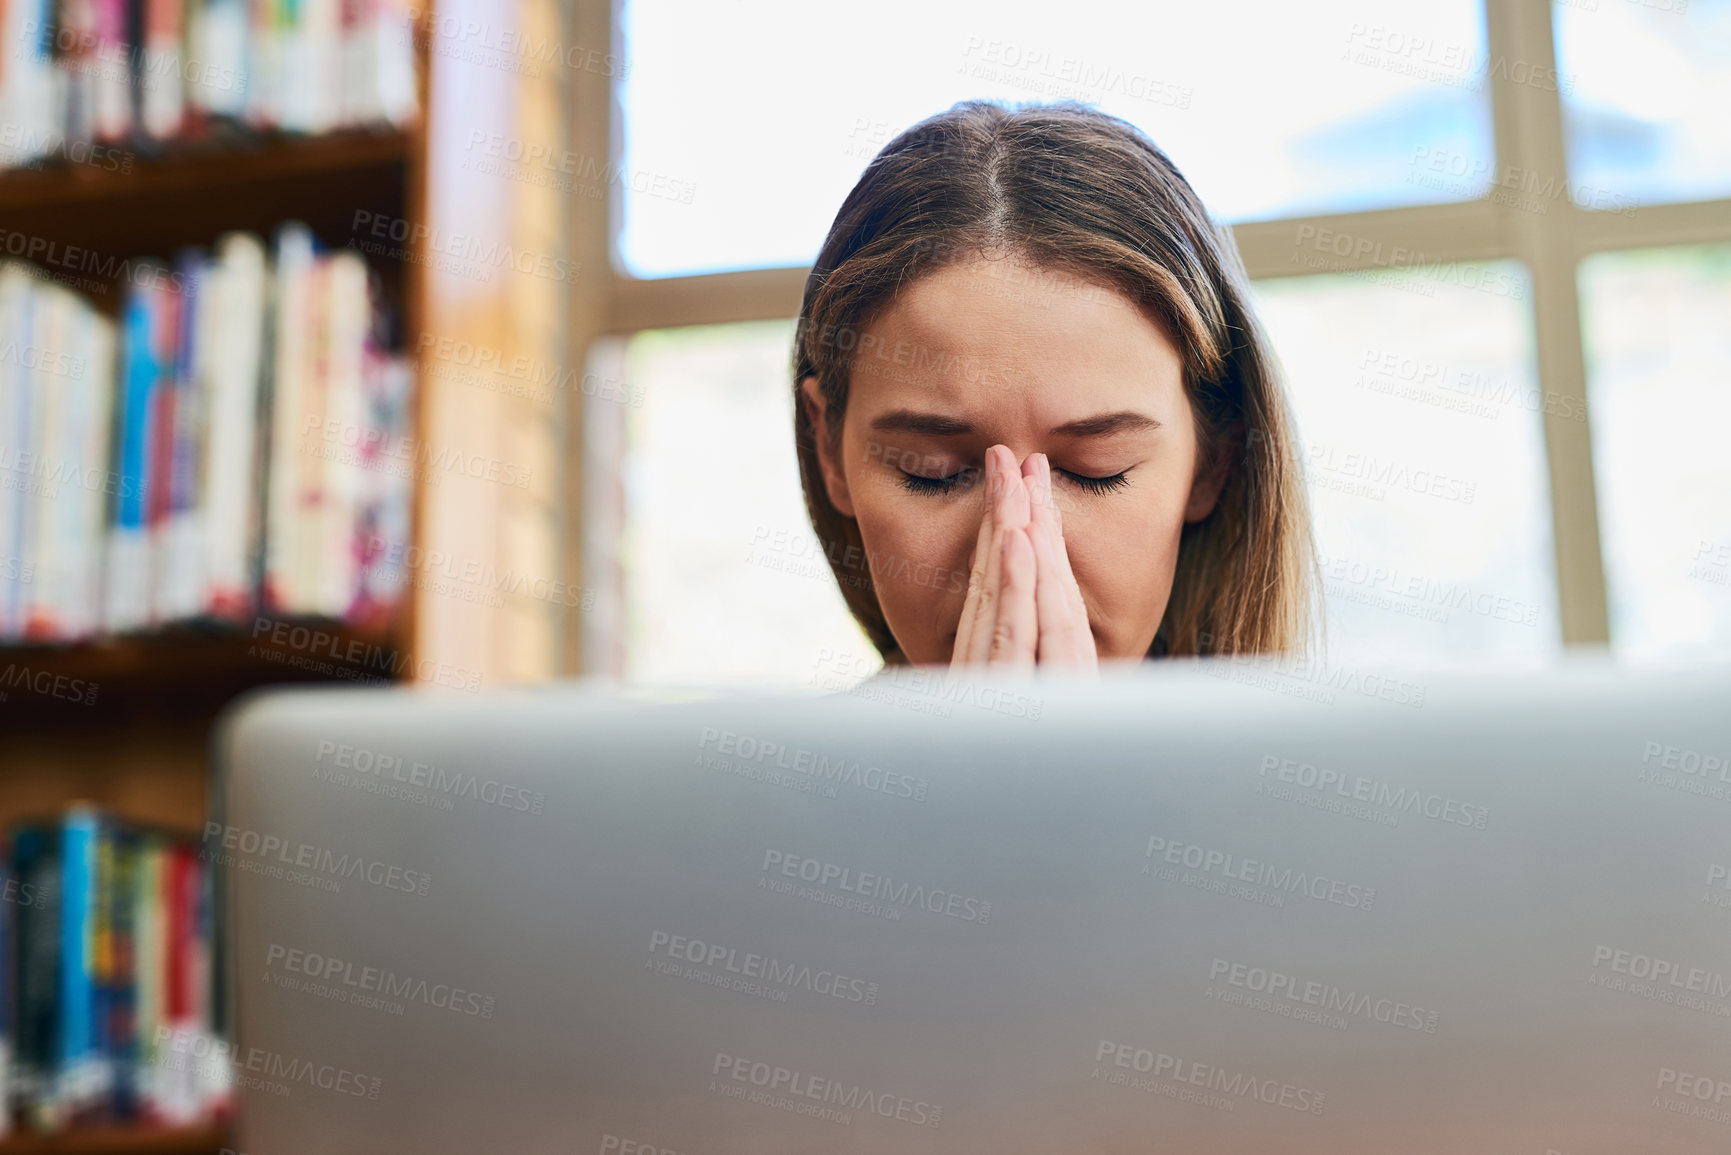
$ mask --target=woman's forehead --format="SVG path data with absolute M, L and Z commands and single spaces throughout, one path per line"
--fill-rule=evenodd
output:
M 998 403 L 1033 406 L 1059 423 L 1114 408 L 1132 408 L 1164 393 L 1182 390 L 1182 357 L 1162 330 L 1118 293 L 1076 280 L 1023 284 L 1013 296 L 1003 291 L 1008 282 L 978 261 L 970 266 L 953 266 L 914 283 L 867 327 L 850 361 L 850 392 L 875 410 L 945 406 L 983 411 Z

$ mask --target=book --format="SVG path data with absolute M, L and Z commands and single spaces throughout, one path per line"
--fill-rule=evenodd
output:
M 145 132 L 158 139 L 172 138 L 181 132 L 186 110 L 186 91 L 198 69 L 198 60 L 190 58 L 183 60 L 186 31 L 186 15 L 183 0 L 143 0 L 143 51 L 137 54 L 139 120 Z
M 151 623 L 151 528 L 157 503 L 152 490 L 160 478 L 161 404 L 158 398 L 164 369 L 161 363 L 162 293 L 152 277 L 145 284 L 134 284 L 123 307 L 116 412 L 114 468 L 116 479 L 114 505 L 108 534 L 103 625 L 107 632 L 126 632 Z
M 10 0 L 0 8 L 0 48 L 4 53 L 4 67 L 0 69 L 0 165 L 24 164 L 65 153 L 64 142 L 69 115 L 70 73 L 56 63 L 52 50 L 57 11 L 54 0 Z M 68 5 L 60 17 L 70 20 L 73 6 Z
M 214 117 L 240 122 L 246 115 L 251 67 L 249 47 L 249 0 L 187 0 L 184 29 L 188 56 L 185 119 L 182 123 L 195 132 Z
M 14 1069 L 11 1088 L 21 1116 L 33 1127 L 54 1123 L 37 1108 L 48 1097 L 56 1067 L 56 1040 L 60 1017 L 60 919 L 63 891 L 61 830 L 58 822 L 18 826 L 10 839 L 12 875 L 35 901 L 20 904 L 14 912 L 12 1009 Z
M 407 126 L 419 113 L 416 55 L 408 0 L 8 0 L 0 12 L 0 167 L 42 162 L 101 163 L 116 159 L 112 152 L 91 153 L 92 143 L 118 149 L 213 135 L 219 123 L 232 131 L 315 134 L 359 126 Z
M 112 391 L 113 325 L 64 287 L 47 281 L 39 286 L 37 299 L 47 323 L 44 345 L 35 351 L 39 398 L 46 401 L 41 455 L 44 463 L 38 510 L 27 552 L 32 560 L 26 594 L 23 636 L 41 640 L 65 640 L 86 637 L 96 629 L 95 593 L 100 577 L 99 562 L 92 547 L 102 532 L 109 414 Z
M 95 1115 L 110 1082 L 110 1073 L 101 1044 L 97 997 L 97 957 L 103 925 L 100 918 L 106 862 L 100 821 L 92 809 L 77 806 L 66 817 L 61 826 L 58 991 L 58 1016 L 50 1077 L 37 1109 L 50 1130 Z
M 177 258 L 172 307 L 167 311 L 164 356 L 171 368 L 165 376 L 162 434 L 161 511 L 154 525 L 153 546 L 157 563 L 152 615 L 159 620 L 184 620 L 199 616 L 204 610 L 203 540 L 204 524 L 200 475 L 206 431 L 209 384 L 199 367 L 201 316 L 207 297 L 209 261 L 200 250 L 188 249 Z
M 26 530 L 32 483 L 31 402 L 33 386 L 18 354 L 29 342 L 31 275 L 27 267 L 15 262 L 0 263 L 0 560 L 0 636 L 22 636 L 26 591 L 35 574 L 27 550 Z
M 101 561 L 94 550 L 106 523 L 107 461 L 115 326 L 76 294 L 18 262 L 0 263 L 0 638 L 59 640 L 88 636 L 97 626 L 96 593 Z
M 231 233 L 219 240 L 216 259 L 206 273 L 207 288 L 198 297 L 197 387 L 205 398 L 208 420 L 200 478 L 203 501 L 201 610 L 219 619 L 241 620 L 255 608 L 254 574 L 258 558 L 256 543 L 261 518 L 256 499 L 264 481 L 257 450 L 265 352 L 268 262 L 263 242 L 248 233 Z
M 148 259 L 134 263 L 117 322 L 102 315 L 83 297 L 21 262 L 0 262 L 0 639 L 58 642 L 184 622 L 244 624 L 260 610 L 384 625 L 404 595 L 399 560 L 408 543 L 412 469 L 403 458 L 412 406 L 413 374 L 408 360 L 388 347 L 394 324 L 379 279 L 354 249 L 322 250 L 305 227 L 291 222 L 279 229 L 273 251 L 255 234 L 236 232 L 219 237 L 213 249 L 184 248 L 171 265 Z
M 0 1052 L 10 1047 L 17 1060 L 9 1085 L 18 1117 L 29 1131 L 58 1132 L 88 1124 L 190 1126 L 214 1123 L 232 1110 L 230 1069 L 214 1023 L 209 960 L 216 930 L 209 900 L 212 873 L 191 840 L 135 825 L 80 804 L 58 818 L 19 824 L 12 829 L 3 883 L 9 896 L 0 923 L 0 944 L 15 982 L 0 987 Z M 214 1058 L 193 1065 L 178 1061 L 193 1053 Z

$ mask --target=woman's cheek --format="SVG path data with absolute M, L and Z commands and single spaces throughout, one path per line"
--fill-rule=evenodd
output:
M 1163 615 L 1176 565 L 1178 535 L 1182 524 L 1182 508 L 1171 502 L 1149 499 L 1110 505 L 1114 498 L 1103 495 L 1096 506 L 1066 517 L 1064 531 L 1066 552 L 1096 632 L 1101 634 L 1102 656 L 1109 650 L 1133 653 L 1145 649 Z
M 981 513 L 968 501 L 900 494 L 887 501 L 873 500 L 856 508 L 863 542 L 870 561 L 881 608 L 906 649 L 911 647 L 906 633 L 943 634 L 955 628 L 965 598 Z

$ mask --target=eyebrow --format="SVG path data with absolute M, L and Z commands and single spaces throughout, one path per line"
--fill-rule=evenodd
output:
M 897 409 L 885 413 L 873 421 L 870 429 L 881 432 L 897 431 L 937 436 L 956 436 L 974 433 L 975 427 L 968 421 L 933 413 L 923 413 L 907 409 Z M 1162 427 L 1161 421 L 1135 411 L 1123 410 L 1071 421 L 1050 430 L 1052 436 L 1093 436 L 1158 429 Z

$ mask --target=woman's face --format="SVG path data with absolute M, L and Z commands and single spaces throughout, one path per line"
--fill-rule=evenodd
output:
M 1225 479 L 1227 460 L 1198 476 L 1199 453 L 1178 350 L 1157 325 L 1115 289 L 1009 259 L 957 264 L 923 278 L 901 292 L 851 349 L 851 377 L 838 454 L 820 434 L 817 451 L 830 498 L 840 512 L 856 519 L 884 616 L 909 662 L 944 665 L 950 662 L 978 533 L 988 502 L 982 469 L 987 448 L 1002 442 L 1020 463 L 1035 451 L 1048 455 L 1067 550 L 1101 659 L 1138 660 L 1146 655 L 1167 607 L 1183 523 L 1208 516 Z M 806 378 L 801 387 L 814 430 L 825 430 L 816 378 Z

